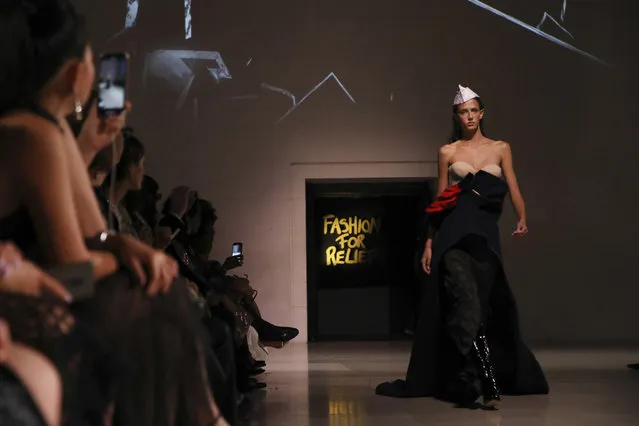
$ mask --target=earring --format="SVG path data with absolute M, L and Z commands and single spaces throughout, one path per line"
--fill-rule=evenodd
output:
M 75 104 L 75 117 L 77 121 L 81 121 L 83 117 L 83 108 L 82 104 L 78 101 L 76 99 Z

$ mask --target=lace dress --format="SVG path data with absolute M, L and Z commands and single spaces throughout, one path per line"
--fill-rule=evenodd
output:
M 12 340 L 34 349 L 50 359 L 60 375 L 63 385 L 63 402 L 62 425 L 88 425 L 99 424 L 104 415 L 109 397 L 105 393 L 106 386 L 102 378 L 109 375 L 106 350 L 92 335 L 90 330 L 78 322 L 67 304 L 48 296 L 38 297 L 16 293 L 0 292 L 0 316 L 10 325 Z M 5 389 L 0 392 L 9 392 L 21 386 L 12 376 L 11 372 L 4 370 L 2 378 L 7 382 L 2 384 Z M 10 401 L 12 412 L 18 402 L 28 409 L 23 396 L 19 391 L 14 399 Z M 10 425 L 0 417 L 0 425 Z

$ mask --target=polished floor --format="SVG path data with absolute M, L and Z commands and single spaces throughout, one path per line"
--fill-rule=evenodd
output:
M 410 348 L 407 343 L 324 343 L 320 344 L 292 344 L 280 350 L 272 350 L 268 360 L 267 372 L 261 378 L 269 384 L 266 390 L 257 392 L 252 396 L 255 406 L 250 426 L 437 426 L 441 425 L 470 426 L 639 426 L 639 372 L 625 368 L 627 363 L 639 360 L 639 350 L 540 350 L 536 353 L 546 372 L 551 388 L 549 396 L 505 397 L 502 408 L 499 412 L 474 411 L 455 408 L 448 404 L 428 398 L 401 400 L 375 396 L 374 389 L 379 382 L 403 376 L 407 363 Z

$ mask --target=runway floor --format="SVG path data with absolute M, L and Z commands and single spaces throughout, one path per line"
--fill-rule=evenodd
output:
M 379 382 L 402 377 L 407 365 L 410 347 L 407 343 L 376 343 L 339 343 L 291 344 L 280 350 L 271 350 L 266 373 L 261 378 L 269 384 L 266 390 L 254 392 L 251 398 L 255 404 L 250 426 L 436 426 L 440 425 L 471 426 L 626 426 L 639 426 L 639 372 L 627 369 L 625 365 L 630 362 L 639 362 L 639 350 L 535 350 L 536 354 L 542 365 L 550 382 L 551 394 L 547 396 L 517 397 L 505 397 L 500 411 L 494 412 L 460 409 L 429 398 L 403 400 L 375 396 L 374 389 Z

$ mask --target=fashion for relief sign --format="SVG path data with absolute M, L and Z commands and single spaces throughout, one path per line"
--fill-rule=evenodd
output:
M 325 257 L 324 261 L 326 266 L 348 265 L 354 265 L 367 263 L 370 259 L 375 250 L 370 244 L 368 237 L 379 232 L 379 219 L 372 217 L 361 217 L 355 216 L 341 217 L 331 214 L 322 217 L 323 229 L 323 238 L 328 240 L 328 246 L 325 250 Z

